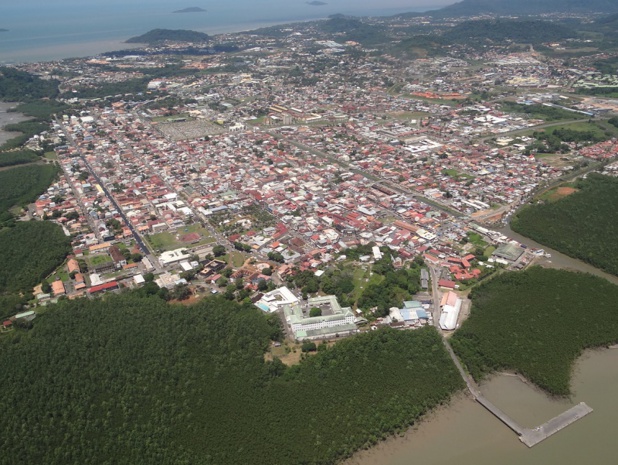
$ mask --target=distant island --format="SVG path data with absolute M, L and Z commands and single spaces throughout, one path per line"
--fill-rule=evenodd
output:
M 328 5 L 326 4 L 328 3 L 317 0 L 313 0 L 311 1 L 307 1 L 306 4 L 314 6 L 319 6 Z
M 145 34 L 131 38 L 125 41 L 125 43 L 137 43 L 154 44 L 166 41 L 193 42 L 203 42 L 209 40 L 209 36 L 204 33 L 188 30 L 153 29 Z
M 0 28 L 0 32 L 8 32 L 9 30 L 8 29 Z
M 174 11 L 172 12 L 174 13 L 193 13 L 204 12 L 208 11 L 204 9 L 199 7 L 190 7 L 182 9 Z

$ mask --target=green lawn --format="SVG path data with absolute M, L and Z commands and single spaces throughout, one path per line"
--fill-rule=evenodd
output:
M 97 255 L 89 256 L 87 260 L 90 266 L 97 266 L 102 264 L 111 262 L 113 261 L 111 257 L 109 255 L 105 254 L 99 254 L 101 255 Z
M 164 232 L 152 235 L 145 236 L 147 241 L 155 251 L 159 250 L 164 251 L 172 250 L 185 247 L 189 248 L 209 244 L 215 241 L 207 230 L 203 228 L 198 223 L 178 229 L 176 232 Z M 186 243 L 181 241 L 180 238 L 185 235 L 192 233 L 197 233 L 201 235 L 200 240 L 195 243 Z
M 241 252 L 235 251 L 230 254 L 228 259 L 228 263 L 235 267 L 242 267 L 247 257 Z
M 368 266 L 367 270 L 361 267 L 354 268 L 353 277 L 354 287 L 353 295 L 354 301 L 357 301 L 361 296 L 365 288 L 372 284 L 380 284 L 384 280 L 383 276 L 376 274 L 371 274 L 371 266 Z

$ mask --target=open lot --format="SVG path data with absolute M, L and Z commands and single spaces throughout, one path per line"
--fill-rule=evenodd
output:
M 213 243 L 214 239 L 207 230 L 196 224 L 181 228 L 174 232 L 164 232 L 152 235 L 146 236 L 146 240 L 151 246 L 155 250 L 165 251 L 172 250 L 184 247 L 190 248 Z

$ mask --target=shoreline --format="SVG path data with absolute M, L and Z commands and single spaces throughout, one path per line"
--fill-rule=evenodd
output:
M 356 451 L 351 457 L 341 461 L 338 465 L 394 465 L 412 463 L 418 448 L 424 448 L 428 442 L 430 448 L 436 446 L 446 434 L 453 433 L 456 428 L 468 423 L 459 416 L 469 416 L 475 412 L 481 417 L 486 416 L 487 424 L 496 429 L 496 434 L 505 440 L 508 447 L 528 457 L 533 454 L 526 449 L 520 449 L 521 443 L 512 432 L 502 427 L 493 416 L 486 414 L 483 408 L 474 401 L 465 389 L 454 394 L 449 402 L 434 409 L 403 433 L 398 435 L 393 435 L 369 448 Z M 524 384 L 528 396 L 542 398 L 542 402 L 548 409 L 553 405 L 558 410 L 565 409 L 565 404 L 574 405 L 581 400 L 586 400 L 582 391 L 584 386 L 594 382 L 589 379 L 588 365 L 597 363 L 614 353 L 613 346 L 585 349 L 573 364 L 570 384 L 574 387 L 572 394 L 566 398 L 556 398 L 519 375 L 507 371 L 492 373 L 480 386 L 481 390 L 493 392 L 492 397 L 502 392 L 495 387 L 509 379 Z M 493 439 L 489 438 L 472 447 L 472 455 L 481 453 L 476 447 L 489 447 Z M 557 434 L 557 438 L 574 434 L 575 426 Z M 502 409 L 508 403 L 508 399 L 497 400 Z M 603 415 L 599 410 L 596 415 Z M 525 409 L 531 406 L 521 406 Z

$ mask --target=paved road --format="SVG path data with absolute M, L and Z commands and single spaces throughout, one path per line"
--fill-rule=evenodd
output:
M 352 166 L 351 164 L 343 161 L 333 156 L 302 143 L 285 137 L 279 134 L 269 131 L 265 132 L 278 140 L 283 140 L 300 149 L 311 153 L 315 155 L 328 160 L 354 173 L 359 174 L 367 179 L 380 184 L 402 194 L 410 195 L 420 201 L 453 216 L 460 218 L 464 215 L 436 201 L 432 200 L 392 182 L 381 178 L 371 173 Z

